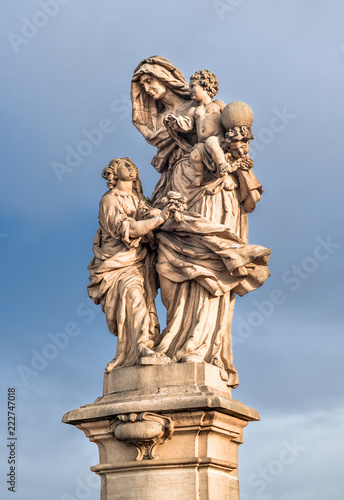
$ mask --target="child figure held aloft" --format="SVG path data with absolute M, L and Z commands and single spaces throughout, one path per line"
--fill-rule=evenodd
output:
M 194 170 L 194 178 L 193 185 L 198 186 L 202 183 L 204 170 L 204 161 L 210 170 L 215 171 L 221 176 L 228 172 L 229 166 L 226 161 L 224 153 L 221 147 L 221 142 L 224 137 L 224 130 L 221 120 L 221 113 L 226 104 L 219 100 L 213 100 L 213 97 L 217 94 L 219 85 L 216 76 L 208 70 L 200 70 L 191 76 L 189 88 L 191 99 L 195 102 L 195 106 L 191 108 L 187 115 L 178 117 L 172 114 L 168 114 L 164 119 L 164 123 L 167 128 L 171 130 L 186 133 L 191 132 L 196 125 L 198 143 L 192 149 L 190 155 L 191 163 Z

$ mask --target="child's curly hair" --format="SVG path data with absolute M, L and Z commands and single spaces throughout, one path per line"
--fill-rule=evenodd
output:
M 137 173 L 136 179 L 133 182 L 134 189 L 135 189 L 140 193 L 142 193 L 142 186 L 141 182 L 139 178 L 139 170 L 131 159 L 127 157 L 122 158 L 116 158 L 110 161 L 107 167 L 103 168 L 102 176 L 107 182 L 108 189 L 112 189 L 116 186 L 118 178 L 118 170 L 119 166 L 123 164 L 128 165 L 134 166 Z
M 217 94 L 219 89 L 219 85 L 218 80 L 215 74 L 211 73 L 209 70 L 205 69 L 206 70 L 201 70 L 196 72 L 191 76 L 190 81 L 197 81 L 204 89 L 208 94 L 212 98 Z
M 235 127 L 227 131 L 224 137 L 221 142 L 221 147 L 226 151 L 228 150 L 232 142 L 241 141 L 248 142 L 255 139 L 252 132 L 251 127 L 242 126 L 240 127 Z

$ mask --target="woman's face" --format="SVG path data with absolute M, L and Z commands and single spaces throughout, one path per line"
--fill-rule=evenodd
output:
M 154 100 L 158 100 L 162 98 L 165 94 L 167 89 L 165 88 L 167 87 L 156 78 L 150 75 L 146 74 L 145 74 L 140 77 L 140 82 L 144 88 L 146 93 L 151 96 Z
M 135 167 L 131 164 L 127 163 L 121 163 L 118 168 L 117 173 L 119 180 L 126 181 L 133 181 L 136 179 L 137 175 L 137 171 Z

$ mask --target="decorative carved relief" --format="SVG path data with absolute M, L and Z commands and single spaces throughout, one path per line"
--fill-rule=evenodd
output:
M 172 436 L 174 429 L 174 423 L 170 418 L 149 412 L 143 412 L 141 413 L 134 413 L 118 415 L 111 423 L 110 427 L 113 432 L 116 439 L 129 445 L 133 445 L 137 448 L 138 454 L 136 458 L 137 462 L 143 459 L 155 459 L 154 450 L 157 444 L 161 444 Z

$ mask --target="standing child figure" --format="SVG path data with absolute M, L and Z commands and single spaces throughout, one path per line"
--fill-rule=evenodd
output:
M 217 93 L 219 87 L 217 78 L 214 74 L 207 70 L 199 70 L 191 76 L 189 88 L 191 99 L 195 102 L 195 106 L 191 108 L 186 116 L 176 116 L 172 114 L 168 114 L 164 120 L 165 126 L 171 130 L 186 133 L 191 132 L 196 127 L 198 143 L 192 149 L 190 155 L 192 166 L 194 170 L 194 177 L 193 186 L 199 186 L 203 181 L 204 165 L 204 161 L 207 161 L 207 166 L 211 170 L 216 171 L 218 175 L 224 175 L 228 170 L 229 166 L 226 161 L 224 153 L 221 147 L 221 142 L 224 137 L 224 130 L 221 119 L 221 114 L 226 104 L 219 100 L 212 100 Z M 210 155 L 212 162 L 208 162 L 206 156 Z
M 255 208 L 257 203 L 260 199 L 263 191 L 261 184 L 252 171 L 254 164 L 253 160 L 249 156 L 249 144 L 254 138 L 251 128 L 254 119 L 252 110 L 248 104 L 240 101 L 235 101 L 227 105 L 222 112 L 222 122 L 223 126 L 226 131 L 225 136 L 222 142 L 222 147 L 225 152 L 225 156 L 229 166 L 229 171 L 237 177 L 239 183 L 240 195 L 240 202 L 243 209 L 247 212 L 252 212 Z

